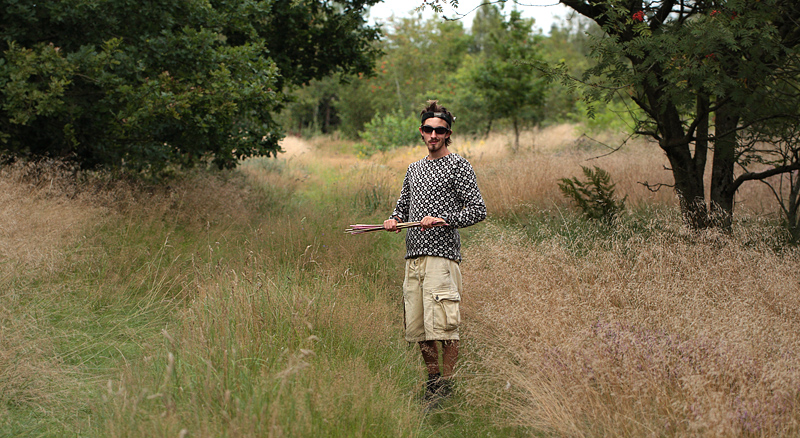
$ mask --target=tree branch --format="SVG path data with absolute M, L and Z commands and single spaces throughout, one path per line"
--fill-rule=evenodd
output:
M 766 171 L 758 172 L 746 172 L 735 179 L 732 185 L 732 190 L 737 190 L 744 182 L 754 180 L 762 180 L 775 175 L 791 172 L 796 170 L 800 170 L 800 162 L 796 162 L 789 165 L 775 167 Z
M 654 193 L 658 192 L 662 187 L 674 188 L 676 186 L 669 184 L 664 183 L 650 184 L 649 182 L 645 181 L 646 182 L 637 182 L 642 185 L 650 191 Z
M 595 21 L 598 25 L 602 26 L 608 19 L 603 15 L 606 9 L 596 4 L 592 4 L 583 0 L 559 0 L 560 3 L 573 9 L 580 14 Z

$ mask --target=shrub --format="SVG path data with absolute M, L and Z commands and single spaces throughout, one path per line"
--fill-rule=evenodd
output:
M 369 122 L 365 126 L 364 130 L 359 135 L 366 143 L 360 146 L 358 152 L 368 156 L 380 151 L 387 151 L 402 146 L 410 145 L 417 141 L 419 135 L 418 130 L 419 123 L 416 117 L 412 116 L 404 116 L 399 113 L 383 115 L 378 114 Z
M 625 207 L 624 203 L 627 196 L 621 200 L 615 200 L 615 184 L 611 182 L 610 174 L 606 171 L 595 166 L 594 170 L 581 166 L 584 175 L 587 181 L 583 182 L 579 181 L 576 177 L 559 179 L 559 186 L 564 196 L 573 200 L 583 212 L 588 219 L 597 220 L 610 224 L 621 214 Z

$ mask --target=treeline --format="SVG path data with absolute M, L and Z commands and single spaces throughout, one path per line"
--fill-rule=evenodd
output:
M 575 81 L 551 81 L 558 76 L 541 74 L 541 66 L 563 62 L 573 76 L 580 76 L 590 65 L 591 34 L 602 35 L 595 23 L 575 18 L 544 36 L 533 31 L 533 20 L 522 18 L 520 12 L 486 4 L 475 13 L 468 31 L 464 22 L 414 17 L 392 20 L 381 29 L 365 22 L 366 11 L 379 0 L 344 0 L 336 2 L 278 0 L 198 1 L 170 0 L 143 5 L 125 0 L 89 0 L 78 2 L 37 2 L 33 0 L 0 0 L 0 162 L 49 158 L 72 162 L 82 169 L 110 169 L 151 176 L 168 175 L 174 169 L 198 166 L 235 167 L 243 158 L 276 154 L 280 138 L 287 133 L 338 133 L 361 141 L 366 153 L 415 141 L 416 110 L 428 98 L 438 98 L 457 114 L 457 130 L 462 134 L 484 135 L 495 129 L 521 130 L 539 124 L 586 118 L 586 105 L 573 90 Z M 600 110 L 598 120 L 604 126 L 610 125 Z
M 294 101 L 288 105 L 281 118 L 288 132 L 296 134 L 339 133 L 347 138 L 369 140 L 370 147 L 379 150 L 415 140 L 418 108 L 428 99 L 437 98 L 457 115 L 456 126 L 459 134 L 485 135 L 493 130 L 506 129 L 519 135 L 521 130 L 539 125 L 569 121 L 588 121 L 599 125 L 623 127 L 627 112 L 618 114 L 604 104 L 593 120 L 587 118 L 587 107 L 572 83 L 550 80 L 537 66 L 565 62 L 573 76 L 580 77 L 591 65 L 589 54 L 593 38 L 601 34 L 600 29 L 589 20 L 572 17 L 553 27 L 547 36 L 535 31 L 533 19 L 523 18 L 519 10 L 504 10 L 495 5 L 485 4 L 475 12 L 469 30 L 461 20 L 446 21 L 439 18 L 425 19 L 418 15 L 405 18 L 393 18 L 383 27 L 384 37 L 375 45 L 383 54 L 372 71 L 355 74 L 340 74 L 309 82 L 293 93 Z

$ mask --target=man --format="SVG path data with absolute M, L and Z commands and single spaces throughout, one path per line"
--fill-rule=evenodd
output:
M 430 101 L 421 113 L 420 133 L 428 151 L 428 156 L 409 165 L 403 184 L 400 196 L 391 217 L 384 222 L 384 230 L 399 232 L 398 222 L 421 221 L 421 228 L 408 228 L 406 239 L 406 264 L 403 288 L 405 315 L 405 337 L 407 341 L 419 343 L 428 373 L 425 401 L 433 401 L 450 394 L 452 387 L 452 375 L 458 356 L 458 347 L 460 315 L 459 307 L 462 285 L 459 264 L 461 260 L 459 228 L 470 226 L 485 219 L 486 207 L 477 185 L 474 170 L 466 159 L 448 150 L 454 116 L 436 101 Z M 443 359 L 441 370 L 439 364 L 439 350 L 437 342 L 441 342 Z

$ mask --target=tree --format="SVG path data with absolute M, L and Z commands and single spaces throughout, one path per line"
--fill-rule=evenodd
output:
M 72 0 L 57 2 L 22 0 L 0 0 L 0 88 L 0 154 L 16 158 L 56 157 L 78 161 L 84 168 L 113 167 L 136 171 L 159 172 L 169 165 L 190 166 L 210 161 L 222 168 L 234 167 L 241 157 L 276 154 L 282 131 L 272 116 L 284 104 L 283 89 L 336 72 L 368 71 L 378 53 L 372 43 L 379 38 L 379 30 L 365 25 L 363 10 L 378 0 L 343 0 L 339 2 L 277 0 L 273 1 L 244 0 L 234 1 L 169 0 L 143 3 L 126 0 Z
M 321 79 L 313 79 L 304 86 L 293 89 L 288 102 L 278 119 L 288 132 L 299 135 L 310 133 L 314 134 L 319 133 L 326 134 L 331 132 L 341 123 L 338 111 L 336 111 L 336 101 L 341 88 L 341 75 L 332 75 Z
M 800 162 L 800 120 L 787 127 L 780 119 L 773 130 L 771 120 L 766 120 L 756 129 L 751 130 L 742 136 L 741 142 L 754 158 L 742 163 L 745 174 L 758 172 L 750 171 L 750 167 L 764 168 L 764 161 L 770 166 L 778 170 L 796 167 L 796 163 Z M 779 205 L 785 227 L 789 232 L 792 240 L 796 243 L 800 243 L 800 169 L 789 172 L 776 172 L 776 177 L 760 180 L 770 188 Z M 782 97 L 791 96 L 797 93 L 775 93 L 769 101 L 775 105 L 787 104 L 797 105 L 797 95 L 788 103 Z M 771 147 L 765 148 L 765 143 Z
M 404 116 L 413 114 L 416 119 L 421 105 L 428 99 L 439 99 L 443 102 L 450 102 L 455 91 L 455 85 L 451 78 L 461 64 L 468 49 L 471 39 L 465 32 L 461 22 L 434 20 L 423 20 L 420 15 L 408 18 L 392 19 L 384 27 L 384 37 L 379 46 L 384 55 L 376 62 L 372 75 L 362 75 L 353 78 L 337 95 L 335 107 L 342 120 L 341 131 L 350 137 L 356 138 L 366 124 L 375 116 L 396 115 Z
M 503 30 L 505 21 L 501 9 L 495 5 L 489 3 L 485 3 L 476 11 L 471 28 L 473 39 L 473 43 L 470 48 L 470 53 L 490 53 L 494 51 L 498 42 L 499 35 Z
M 681 207 L 687 222 L 696 229 L 711 226 L 730 227 L 736 190 L 747 181 L 760 180 L 800 169 L 800 161 L 787 162 L 777 149 L 787 131 L 798 123 L 798 56 L 800 5 L 790 0 L 665 0 L 653 1 L 631 0 L 560 0 L 566 5 L 599 24 L 606 34 L 596 42 L 594 54 L 598 63 L 584 79 L 590 98 L 609 98 L 616 93 L 625 93 L 647 114 L 637 132 L 654 138 L 669 161 Z M 709 154 L 712 153 L 710 197 L 705 197 L 704 173 Z M 758 168 L 747 166 L 758 162 Z
M 480 39 L 480 47 L 492 48 L 482 53 L 482 55 L 471 67 L 469 92 L 481 95 L 485 107 L 482 113 L 487 114 L 487 133 L 494 119 L 503 118 L 510 120 L 515 134 L 514 150 L 519 149 L 519 135 L 523 124 L 536 123 L 541 120 L 546 84 L 545 80 L 531 64 L 541 61 L 538 48 L 540 38 L 532 33 L 533 20 L 522 18 L 519 11 L 512 10 L 507 20 L 502 19 L 500 28 L 492 31 L 486 26 L 482 26 L 483 33 Z M 483 12 L 475 18 L 481 18 L 481 23 L 490 23 L 495 14 L 490 12 Z M 480 9 L 497 10 L 496 6 L 485 4 Z
M 602 35 L 602 31 L 594 22 L 573 12 L 562 23 L 551 26 L 549 36 L 543 39 L 541 51 L 544 63 L 555 65 L 561 63 L 568 68 L 567 73 L 572 77 L 580 77 L 591 65 L 591 49 L 594 39 Z M 552 121 L 584 121 L 601 123 L 594 109 L 593 113 L 595 117 L 587 120 L 585 103 L 577 91 L 577 81 L 555 81 L 551 83 L 546 94 L 544 106 L 547 110 L 546 118 Z

